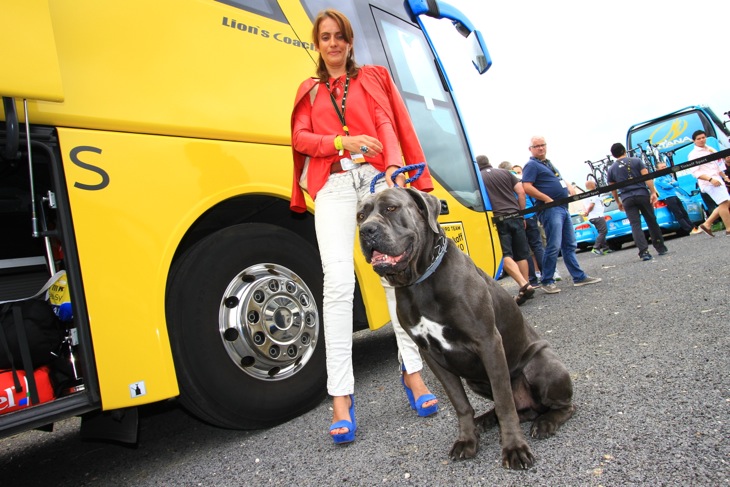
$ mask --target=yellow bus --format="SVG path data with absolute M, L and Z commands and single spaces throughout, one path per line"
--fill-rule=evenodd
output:
M 4 436 L 74 416 L 82 416 L 81 433 L 103 436 L 111 424 L 122 429 L 108 435 L 134 441 L 138 405 L 175 398 L 199 419 L 220 427 L 245 429 L 265 427 L 294 417 L 312 408 L 325 397 L 324 344 L 321 317 L 322 272 L 314 233 L 312 200 L 307 200 L 309 212 L 297 215 L 288 209 L 293 177 L 289 126 L 297 84 L 314 73 L 317 54 L 311 41 L 312 19 L 331 3 L 320 0 L 73 0 L 0 0 L 3 22 L 0 37 L 4 50 L 0 73 L 0 226 L 0 302 L 34 295 L 55 271 L 65 270 L 74 319 L 64 322 L 64 339 L 51 366 L 56 394 L 52 400 L 3 414 L 0 395 L 0 435 Z M 455 241 L 491 276 L 496 273 L 502 257 L 462 120 L 438 55 L 439 43 L 428 36 L 424 15 L 453 22 L 480 73 L 492 64 L 480 33 L 456 8 L 439 1 L 340 0 L 336 6 L 352 20 L 357 37 L 355 44 L 357 62 L 389 67 L 414 121 L 442 202 L 441 224 Z M 389 322 L 380 280 L 356 251 L 355 329 L 378 328 Z

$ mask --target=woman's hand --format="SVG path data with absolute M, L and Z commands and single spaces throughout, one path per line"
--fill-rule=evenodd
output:
M 356 136 L 343 136 L 341 137 L 343 148 L 353 154 L 361 153 L 366 157 L 372 157 L 382 152 L 383 146 L 379 140 L 373 137 L 366 135 L 358 135 Z
M 405 187 L 405 181 L 406 179 L 404 174 L 402 173 L 397 176 L 395 183 L 393 181 L 391 177 L 394 172 L 401 168 L 397 166 L 389 166 L 385 172 L 385 180 L 389 188 L 390 187 L 394 187 L 396 183 L 400 187 Z

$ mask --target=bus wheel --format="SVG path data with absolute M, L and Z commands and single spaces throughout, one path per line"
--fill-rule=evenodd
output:
M 319 316 L 323 278 L 318 254 L 310 244 L 293 232 L 269 224 L 240 224 L 219 231 L 198 242 L 175 262 L 168 281 L 166 311 L 182 405 L 198 418 L 217 426 L 238 429 L 251 429 L 269 426 L 293 418 L 314 407 L 324 398 L 326 386 L 324 336 Z

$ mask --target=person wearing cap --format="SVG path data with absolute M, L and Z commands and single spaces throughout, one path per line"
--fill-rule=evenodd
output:
M 702 233 L 702 230 L 694 225 L 689 216 L 682 202 L 677 195 L 677 192 L 681 192 L 686 195 L 675 178 L 670 174 L 655 178 L 654 185 L 657 192 L 659 201 L 663 201 L 678 223 L 681 229 L 688 234 L 693 235 Z M 667 168 L 666 162 L 658 162 L 656 167 L 658 171 Z

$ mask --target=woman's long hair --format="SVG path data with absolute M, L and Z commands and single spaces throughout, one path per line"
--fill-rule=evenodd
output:
M 356 77 L 359 67 L 355 61 L 354 52 L 354 33 L 349 19 L 342 13 L 333 9 L 325 9 L 318 13 L 313 25 L 312 37 L 315 45 L 319 51 L 319 31 L 321 22 L 326 18 L 332 18 L 338 25 L 345 41 L 352 46 L 349 51 L 345 66 L 347 75 L 351 77 Z M 330 77 L 327 68 L 320 53 L 317 66 L 317 77 L 321 80 L 326 80 Z

